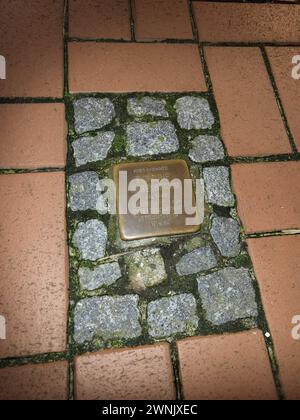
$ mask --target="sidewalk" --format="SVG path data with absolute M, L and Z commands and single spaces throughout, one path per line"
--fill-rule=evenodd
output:
M 300 399 L 300 390 L 300 289 L 300 72 L 295 66 L 300 62 L 300 4 L 294 1 L 243 3 L 172 0 L 77 0 L 44 2 L 40 0 L 7 2 L 0 0 L 0 54 L 6 59 L 6 80 L 0 80 L 0 336 L 5 324 L 6 339 L 0 339 L 0 399 L 188 399 Z M 193 178 L 204 178 L 206 197 L 204 223 L 198 233 L 128 241 L 121 240 L 116 217 L 98 214 L 96 203 L 100 196 L 96 186 L 100 180 L 112 177 L 112 166 L 119 163 L 185 159 Z

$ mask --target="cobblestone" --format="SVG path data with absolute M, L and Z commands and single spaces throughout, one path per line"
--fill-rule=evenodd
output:
M 131 156 L 140 156 L 149 155 L 166 154 L 176 152 L 179 147 L 179 143 L 174 125 L 169 121 L 160 121 L 152 123 L 132 123 L 127 125 L 127 142 L 128 154 Z
M 160 253 L 159 249 L 146 249 L 146 250 L 135 252 L 137 253 L 129 254 L 126 258 L 126 263 L 128 268 L 128 272 L 129 282 L 131 288 L 137 291 L 145 289 L 159 284 L 164 281 L 167 277 L 165 269 L 164 261 Z
M 139 322 L 139 314 L 137 306 L 138 302 L 138 297 L 134 295 L 126 295 L 113 297 L 107 296 L 87 298 L 79 301 L 75 308 L 74 321 L 74 336 L 77 343 L 81 344 L 87 341 L 91 341 L 96 334 L 104 340 L 117 339 L 128 339 L 138 337 L 141 333 L 141 328 Z
M 240 233 L 240 227 L 239 223 L 235 220 L 228 218 L 214 217 L 212 222 L 212 226 L 210 231 L 212 236 L 222 255 L 226 257 L 235 257 L 240 253 L 241 245 L 239 237 Z
M 211 161 L 217 161 L 223 159 L 225 155 L 224 152 L 224 148 L 221 141 L 220 141 L 219 137 L 215 136 L 207 135 L 200 135 L 195 138 L 192 142 L 192 147 L 189 152 L 189 156 L 192 161 L 200 163 L 203 163 Z
M 204 310 L 205 310 L 208 321 L 215 325 L 220 325 L 243 318 L 256 317 L 258 314 L 257 304 L 255 299 L 255 295 L 250 274 L 248 269 L 242 268 L 237 269 L 229 267 L 205 276 L 198 276 L 198 288 Z
M 100 258 L 104 257 L 107 239 L 107 229 L 103 222 L 96 219 L 92 219 L 85 222 L 80 222 L 77 227 L 73 237 L 73 243 L 79 251 L 82 259 L 95 261 Z
M 74 109 L 75 130 L 79 134 L 89 131 L 100 129 L 105 126 L 112 122 L 112 121 L 115 116 L 115 112 L 113 103 L 107 98 L 99 99 L 101 98 L 93 98 L 83 98 L 75 100 L 73 105 Z
M 177 112 L 177 117 L 178 123 L 181 128 L 190 130 L 193 129 L 208 129 L 212 127 L 215 121 L 208 102 L 205 98 L 188 96 L 180 98 L 176 101 L 175 108 Z
M 205 168 L 203 172 L 206 192 L 207 196 L 208 202 L 219 206 L 228 207 L 234 206 L 235 200 L 231 188 L 229 178 L 229 171 L 227 167 L 208 167 L 210 168 Z
M 109 263 L 103 264 L 99 266 L 94 269 L 92 269 L 85 267 L 80 267 L 78 271 L 79 278 L 80 282 L 82 288 L 88 290 L 94 290 L 103 286 L 109 286 L 116 282 L 122 276 L 119 264 L 116 262 Z
M 183 294 L 164 298 L 149 303 L 148 308 L 148 314 L 149 334 L 155 338 L 166 337 L 180 333 L 190 333 L 194 332 L 198 325 L 198 318 L 196 312 L 197 306 L 195 298 L 190 294 Z
M 74 156 L 77 167 L 93 162 L 102 161 L 107 157 L 108 153 L 112 146 L 115 135 L 112 131 L 99 133 L 95 136 L 83 137 L 73 141 L 72 145 L 74 152 Z
M 128 99 L 127 108 L 129 114 L 134 116 L 141 117 L 147 115 L 159 117 L 168 117 L 169 115 L 165 108 L 166 104 L 166 100 L 155 99 L 147 96 L 140 98 L 132 98 Z
M 69 178 L 70 187 L 69 192 L 69 196 L 70 206 L 71 210 L 75 211 L 96 210 L 98 201 L 100 196 L 99 187 L 99 180 L 98 176 L 96 172 L 89 171 L 71 175 Z
M 217 265 L 217 260 L 211 247 L 209 246 L 203 246 L 205 247 L 198 248 L 182 256 L 178 263 L 176 265 L 176 271 L 180 276 L 187 275 L 195 274 L 201 271 L 205 271 L 214 267 Z

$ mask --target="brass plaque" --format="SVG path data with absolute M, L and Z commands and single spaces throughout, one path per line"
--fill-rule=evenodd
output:
M 185 222 L 187 217 L 191 218 L 194 215 L 185 213 L 184 198 L 184 180 L 191 180 L 191 178 L 187 164 L 184 160 L 163 160 L 161 161 L 139 162 L 114 165 L 113 170 L 113 177 L 117 187 L 117 212 L 119 220 L 120 235 L 123 240 L 133 240 L 152 237 L 198 232 L 201 224 L 189 225 Z M 169 209 L 163 204 L 162 195 L 163 188 L 156 188 L 156 194 L 153 194 L 152 186 L 152 182 L 158 182 L 162 180 L 167 181 L 179 180 L 183 187 L 181 193 L 179 187 L 175 195 L 175 190 L 171 188 L 169 196 Z M 144 203 L 143 214 L 135 212 L 132 214 L 129 210 L 131 201 L 139 204 Z M 143 180 L 148 189 L 135 189 L 130 186 L 132 180 L 134 187 L 136 180 Z M 195 196 L 192 189 L 191 205 L 195 206 Z M 178 204 L 181 198 L 182 212 L 178 215 Z M 137 190 L 142 200 L 137 200 Z M 167 197 L 165 193 L 163 197 Z

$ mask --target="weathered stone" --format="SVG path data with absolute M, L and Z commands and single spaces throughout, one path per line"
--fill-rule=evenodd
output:
M 197 306 L 195 298 L 192 294 L 181 294 L 175 296 L 162 298 L 149 303 L 148 308 L 148 316 L 149 334 L 153 337 L 157 338 L 164 337 L 168 337 L 175 334 L 182 333 L 192 334 L 198 326 Z
M 202 303 L 203 309 L 205 310 L 207 319 L 214 325 L 218 325 L 244 318 L 251 317 L 256 317 L 258 314 L 257 304 L 255 298 L 255 294 L 249 270 L 242 268 L 237 269 L 229 267 L 205 276 L 198 276 L 198 288 Z
M 100 129 L 108 124 L 112 122 L 112 121 L 115 116 L 115 112 L 113 103 L 107 98 L 96 98 L 90 97 L 88 98 L 83 98 L 75 100 L 73 106 L 74 106 L 74 110 L 75 128 L 76 132 L 80 134 L 89 131 Z
M 168 117 L 169 115 L 165 109 L 166 101 L 162 99 L 157 99 L 147 96 L 140 98 L 132 98 L 128 99 L 127 105 L 127 109 L 129 114 L 134 116 L 141 117 L 147 115 L 151 116 L 164 117 Z
M 217 264 L 217 260 L 211 247 L 209 245 L 204 247 L 198 248 L 182 256 L 178 263 L 176 265 L 176 269 L 177 273 L 181 276 L 186 275 L 190 275 L 194 274 L 214 268 Z
M 87 172 L 77 173 L 70 176 L 69 179 L 70 186 L 69 193 L 69 197 L 70 207 L 72 211 L 96 210 L 98 200 L 100 196 L 99 180 L 98 176 L 96 172 L 89 171 Z
M 103 264 L 99 266 L 94 269 L 92 269 L 85 267 L 80 267 L 78 271 L 79 278 L 80 282 L 82 288 L 88 290 L 94 290 L 103 286 L 109 286 L 117 281 L 122 276 L 120 268 L 118 262 L 109 263 Z
M 202 163 L 212 161 L 217 161 L 223 159 L 225 155 L 223 146 L 221 140 L 217 136 L 205 135 L 200 135 L 195 138 L 192 142 L 192 147 L 189 152 L 189 156 L 191 160 L 195 162 Z
M 82 259 L 94 261 L 100 258 L 104 257 L 105 253 L 107 238 L 107 229 L 103 222 L 96 219 L 92 219 L 85 222 L 79 223 L 73 236 L 73 243 L 79 251 Z
M 206 192 L 208 202 L 219 206 L 228 207 L 234 206 L 235 202 L 234 196 L 231 189 L 229 177 L 229 168 L 221 166 L 219 167 L 212 167 L 204 168 L 203 172 Z
M 239 237 L 240 231 L 240 226 L 238 222 L 230 218 L 214 217 L 212 222 L 212 226 L 210 231 L 213 238 L 222 255 L 226 257 L 235 257 L 240 253 L 241 245 Z
M 165 269 L 164 261 L 160 253 L 159 249 L 154 249 L 150 248 L 145 250 L 139 251 L 128 255 L 125 260 L 128 271 L 129 282 L 132 289 L 137 291 L 144 290 L 148 287 L 151 287 L 161 283 L 167 278 L 167 275 Z
M 75 162 L 77 167 L 92 162 L 100 161 L 106 158 L 109 151 L 112 145 L 115 135 L 112 131 L 98 133 L 96 136 L 85 137 L 81 137 L 73 142 L 72 145 L 74 152 Z
M 95 335 L 106 341 L 112 339 L 128 339 L 140 336 L 141 332 L 141 327 L 139 322 L 138 301 L 138 297 L 134 295 L 127 295 L 114 297 L 108 296 L 87 298 L 78 302 L 75 309 L 74 320 L 74 337 L 76 342 L 81 344 L 87 341 L 91 341 Z
M 204 98 L 193 96 L 185 96 L 178 99 L 177 100 L 174 106 L 177 112 L 177 118 L 179 126 L 182 128 L 190 130 L 193 129 L 207 129 L 212 127 L 214 123 L 214 117 L 210 109 L 208 101 Z
M 129 156 L 138 156 L 149 155 L 166 154 L 176 152 L 179 147 L 179 143 L 174 125 L 169 121 L 156 121 L 158 122 L 146 123 L 132 123 L 127 125 L 127 148 Z

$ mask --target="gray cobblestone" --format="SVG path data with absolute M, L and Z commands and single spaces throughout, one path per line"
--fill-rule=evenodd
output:
M 192 294 L 183 294 L 174 296 L 162 298 L 149 303 L 148 308 L 148 314 L 149 334 L 153 337 L 157 338 L 168 337 L 175 334 L 184 333 L 192 334 L 198 326 L 198 317 L 196 313 L 197 307 L 196 300 Z
M 205 276 L 198 276 L 198 287 L 204 311 L 205 310 L 208 321 L 215 325 L 220 325 L 243 318 L 256 317 L 258 313 L 255 295 L 250 274 L 248 269 L 242 268 L 237 269 L 229 267 Z
M 141 335 L 141 327 L 139 322 L 138 301 L 138 297 L 134 295 L 126 295 L 113 297 L 109 296 L 95 297 L 83 299 L 77 303 L 74 316 L 74 337 L 76 342 L 81 344 L 87 341 L 91 341 L 95 335 L 100 337 L 105 340 L 116 339 L 129 339 L 137 337 Z

